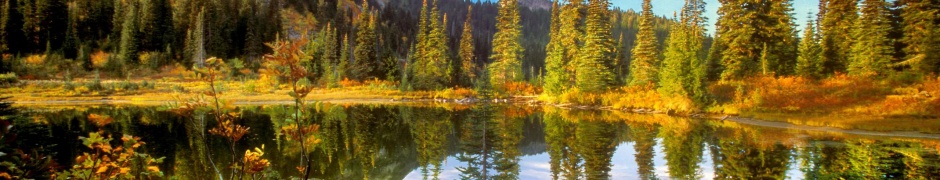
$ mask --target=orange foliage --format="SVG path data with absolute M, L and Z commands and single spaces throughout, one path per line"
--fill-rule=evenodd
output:
M 109 58 L 109 54 L 104 52 L 105 51 L 98 51 L 92 54 L 91 55 L 91 61 L 93 66 L 97 68 L 105 67 L 103 66 L 108 62 Z
M 533 95 L 540 94 L 542 90 L 541 91 L 541 87 L 531 85 L 525 82 L 509 82 L 502 84 L 502 88 L 507 94 L 512 95 Z
M 339 82 L 342 87 L 351 87 L 360 86 L 364 83 L 355 80 L 351 80 L 347 78 L 345 78 Z
M 46 55 L 31 55 L 26 58 L 25 61 L 27 64 L 35 66 L 42 65 L 44 62 L 46 58 Z
M 815 81 L 801 77 L 784 77 L 762 76 L 754 77 L 741 82 L 719 82 L 709 88 L 710 93 L 716 96 L 719 102 L 732 100 L 732 106 L 743 109 L 781 110 L 792 111 L 838 111 L 852 106 L 876 101 L 883 96 L 887 89 L 879 86 L 872 79 L 854 77 L 843 74 L 838 74 L 833 77 L 819 81 Z

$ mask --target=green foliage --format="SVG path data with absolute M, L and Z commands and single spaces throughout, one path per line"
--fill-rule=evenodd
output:
M 760 73 L 766 74 L 787 75 L 791 71 L 794 64 L 796 43 L 791 14 L 792 9 L 790 1 L 764 1 L 757 3 L 735 0 L 721 1 L 722 5 L 718 11 L 719 17 L 717 27 L 718 41 L 722 43 L 721 60 L 724 66 L 724 70 L 721 76 L 721 80 L 736 80 Z
M 129 1 L 125 6 L 123 17 L 126 18 L 123 20 L 120 41 L 120 49 L 119 56 L 123 62 L 128 62 L 133 64 L 137 64 L 138 60 L 138 47 L 139 43 L 138 36 L 138 13 L 138 3 L 135 1 Z
M 0 74 L 0 84 L 7 85 L 15 84 L 18 83 L 18 78 L 16 74 L 12 72 L 10 72 L 8 73 Z
M 456 76 L 455 80 L 457 81 L 457 84 L 469 87 L 477 78 L 476 72 L 479 71 L 475 61 L 475 56 L 474 51 L 475 51 L 473 38 L 473 29 L 471 21 L 472 19 L 472 6 L 468 8 L 468 13 L 467 18 L 463 26 L 463 30 L 460 41 L 459 53 L 460 63 L 454 63 L 459 66 L 459 72 Z
M 569 76 L 567 68 L 566 70 L 565 50 L 562 41 L 564 37 L 561 36 L 561 23 L 559 15 L 560 15 L 562 10 L 559 6 L 558 0 L 555 0 L 553 7 L 551 33 L 550 35 L 551 39 L 549 43 L 546 47 L 546 51 L 548 54 L 546 58 L 546 71 L 545 82 L 543 86 L 544 92 L 546 95 L 553 96 L 557 96 L 564 92 L 564 91 L 569 84 Z
M 824 64 L 824 73 L 831 74 L 838 72 L 845 72 L 849 59 L 854 38 L 850 30 L 854 25 L 858 17 L 857 8 L 858 0 L 847 0 L 843 1 L 830 1 L 820 4 L 820 28 L 822 55 L 821 57 Z
M 493 38 L 493 52 L 491 56 L 492 62 L 488 67 L 490 74 L 490 84 L 494 87 L 499 88 L 510 82 L 520 82 L 524 80 L 524 75 L 522 71 L 522 55 L 525 51 L 521 45 L 521 28 L 518 2 L 511 0 L 499 0 L 500 7 L 496 25 L 497 31 Z
M 609 68 L 611 67 L 613 58 L 613 45 L 609 31 L 610 27 L 609 14 L 608 10 L 609 2 L 605 0 L 589 0 L 588 15 L 586 19 L 586 33 L 584 45 L 579 52 L 579 58 L 574 62 L 575 66 L 575 83 L 577 87 L 583 91 L 595 93 L 607 90 L 611 85 L 615 83 L 615 75 Z
M 446 16 L 441 20 L 440 14 L 435 0 L 434 3 L 430 5 L 431 9 L 426 16 L 422 14 L 426 19 L 419 24 L 419 39 L 417 39 L 417 44 L 414 64 L 414 77 L 412 81 L 414 88 L 421 90 L 434 90 L 444 88 L 452 84 L 452 74 L 453 70 L 451 64 L 451 52 L 447 43 L 449 42 L 444 24 L 446 24 Z M 426 12 L 427 4 L 426 3 L 421 12 Z
M 649 0 L 644 0 L 642 14 L 636 44 L 632 52 L 633 56 L 630 69 L 630 81 L 628 84 L 632 86 L 641 86 L 658 83 L 657 76 L 659 73 L 660 62 L 659 61 L 659 53 L 657 49 L 657 42 L 655 34 L 654 36 L 652 21 L 653 21 L 652 6 Z
M 887 3 L 883 0 L 864 0 L 862 3 L 861 16 L 854 26 L 853 31 L 854 43 L 851 49 L 852 54 L 849 58 L 848 71 L 850 75 L 864 76 L 877 75 L 888 75 L 893 71 L 889 68 L 892 58 L 893 50 L 892 41 L 887 37 L 891 27 L 885 15 L 887 12 Z
M 704 28 L 705 20 L 703 15 L 705 3 L 699 0 L 687 0 L 682 11 L 683 12 L 680 24 L 671 31 L 667 47 L 663 64 L 663 68 L 659 75 L 660 85 L 658 89 L 661 95 L 670 96 L 676 96 L 692 98 L 701 105 L 707 102 L 707 95 L 706 88 L 708 65 L 705 58 L 705 50 L 704 46 L 705 36 Z
M 349 75 L 350 79 L 361 81 L 385 76 L 383 71 L 382 73 L 378 61 L 378 55 L 376 50 L 377 40 L 375 29 L 376 20 L 374 14 L 373 16 L 367 2 L 363 2 L 362 12 L 359 16 L 359 19 L 355 22 L 356 28 L 356 45 L 354 51 L 354 63 L 349 68 L 350 73 Z
M 796 75 L 807 77 L 818 78 L 822 77 L 824 68 L 821 55 L 822 51 L 819 40 L 819 36 L 817 35 L 813 21 L 810 14 L 807 21 L 799 48 L 799 54 L 795 71 Z
M 934 52 L 940 52 L 940 24 L 937 23 L 940 19 L 937 15 L 940 11 L 940 6 L 937 6 L 937 1 L 923 0 L 916 1 L 903 1 L 904 5 L 901 10 L 901 16 L 903 19 L 903 28 L 904 38 L 900 41 L 907 45 L 902 51 L 908 56 L 901 62 L 897 65 L 909 66 L 911 71 L 913 71 L 924 74 L 928 74 L 934 72 L 940 72 L 940 67 L 937 66 L 940 61 L 940 55 Z

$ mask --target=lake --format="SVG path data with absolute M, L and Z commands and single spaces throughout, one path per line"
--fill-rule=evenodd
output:
M 940 140 L 883 136 L 867 136 L 787 128 L 754 126 L 729 121 L 607 111 L 569 110 L 550 107 L 509 106 L 412 105 L 340 105 L 318 104 L 310 107 L 308 117 L 320 126 L 316 137 L 319 141 L 311 151 L 313 177 L 325 179 L 652 179 L 928 179 L 940 177 Z M 152 156 L 165 158 L 160 167 L 166 178 L 193 179 L 217 178 L 215 168 L 227 177 L 232 155 L 228 141 L 208 133 L 206 129 L 216 126 L 210 115 L 199 113 L 182 115 L 157 106 L 142 106 L 76 106 L 23 107 L 24 121 L 16 127 L 30 130 L 19 134 L 19 140 L 46 148 L 60 167 L 71 167 L 77 155 L 89 150 L 78 138 L 100 130 L 115 137 L 125 134 L 138 136 L 146 143 L 138 150 Z M 249 132 L 235 146 L 240 157 L 245 150 L 264 146 L 264 156 L 272 165 L 262 173 L 269 178 L 280 179 L 299 176 L 298 167 L 301 151 L 297 142 L 287 140 L 281 128 L 291 120 L 292 106 L 276 105 L 239 106 L 240 118 L 235 122 L 249 127 Z M 112 117 L 114 122 L 99 128 L 87 120 L 90 113 Z

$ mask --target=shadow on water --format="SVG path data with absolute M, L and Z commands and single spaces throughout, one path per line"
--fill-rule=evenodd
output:
M 314 160 L 313 170 L 316 178 L 331 179 L 625 179 L 864 179 L 902 178 L 913 179 L 940 177 L 940 141 L 927 139 L 870 137 L 843 134 L 760 127 L 719 120 L 692 119 L 662 115 L 646 115 L 604 111 L 588 111 L 510 106 L 480 107 L 458 106 L 325 105 L 312 108 L 310 118 L 320 125 L 319 142 L 310 155 Z M 166 158 L 160 167 L 167 176 L 183 179 L 210 179 L 215 174 L 208 164 L 213 163 L 220 169 L 228 168 L 232 157 L 225 140 L 215 136 L 198 137 L 208 133 L 192 124 L 204 122 L 208 128 L 216 125 L 204 114 L 181 115 L 151 107 L 102 106 L 98 107 L 73 107 L 35 108 L 23 110 L 29 123 L 21 126 L 31 131 L 20 131 L 25 140 L 49 145 L 55 161 L 62 167 L 71 167 L 77 155 L 88 150 L 77 138 L 99 129 L 86 120 L 89 114 L 103 114 L 114 118 L 114 122 L 101 129 L 118 137 L 122 134 L 139 135 L 146 144 L 141 150 L 153 156 Z M 235 145 L 238 152 L 264 146 L 266 159 L 271 160 L 271 168 L 265 171 L 266 176 L 279 179 L 299 176 L 296 166 L 300 158 L 299 143 L 286 140 L 280 131 L 292 112 L 288 105 L 240 106 L 241 116 L 238 123 L 251 127 L 249 133 Z M 210 155 L 214 161 L 209 163 L 199 155 Z

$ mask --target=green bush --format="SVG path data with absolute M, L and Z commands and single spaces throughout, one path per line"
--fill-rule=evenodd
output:
M 2 74 L 0 74 L 0 84 L 6 85 L 18 83 L 18 78 L 16 74 L 12 72 L 8 73 Z

